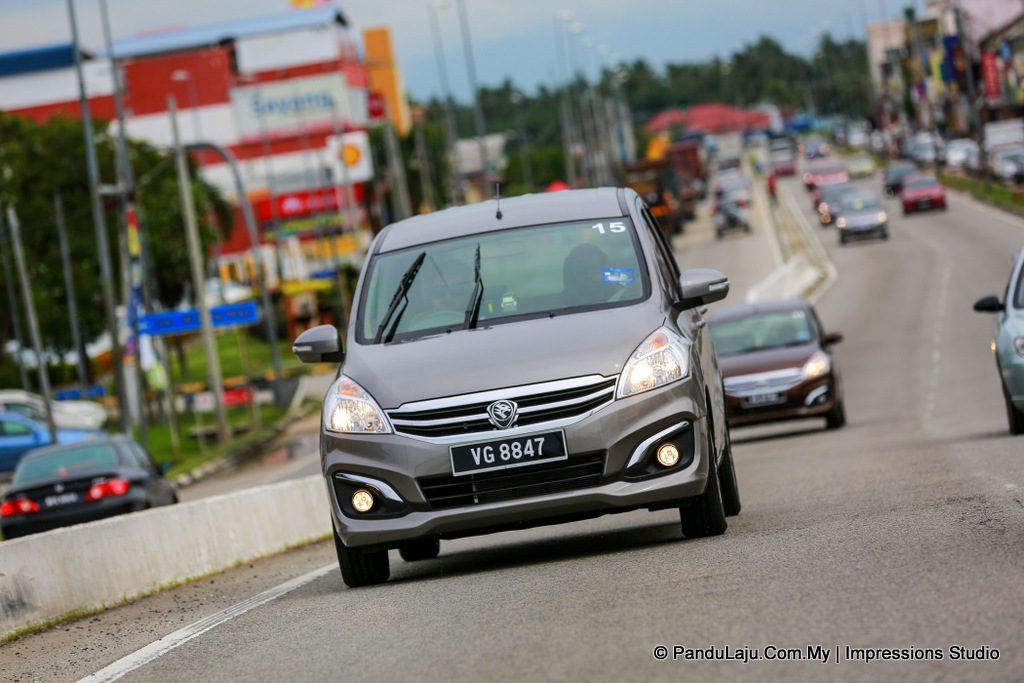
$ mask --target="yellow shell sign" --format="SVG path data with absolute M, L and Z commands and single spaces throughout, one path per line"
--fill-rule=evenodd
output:
M 362 151 L 358 146 L 351 144 L 344 144 L 338 158 L 344 162 L 347 166 L 356 166 L 362 157 Z

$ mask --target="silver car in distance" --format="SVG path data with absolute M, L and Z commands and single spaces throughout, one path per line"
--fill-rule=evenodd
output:
M 604 188 L 528 196 L 450 209 L 401 221 L 382 230 L 371 245 L 354 297 L 353 318 L 344 345 L 336 328 L 326 325 L 307 330 L 294 341 L 294 351 L 303 362 L 341 364 L 323 405 L 321 453 L 342 577 L 350 587 L 384 582 L 390 576 L 388 550 L 397 548 L 405 561 L 436 558 L 441 540 L 578 520 L 637 509 L 680 509 L 682 533 L 689 538 L 722 534 L 740 504 L 724 410 L 722 382 L 705 316 L 707 305 L 726 297 L 730 282 L 718 271 L 699 269 L 680 272 L 666 239 L 642 199 L 629 189 Z

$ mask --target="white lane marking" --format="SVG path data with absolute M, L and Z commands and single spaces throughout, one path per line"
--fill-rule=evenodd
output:
M 91 683 L 115 681 L 135 670 L 152 662 L 189 641 L 224 623 L 242 615 L 255 608 L 272 601 L 309 583 L 337 569 L 337 563 L 331 563 L 290 580 L 167 635 L 152 643 L 118 660 L 98 671 L 81 679 L 78 683 Z

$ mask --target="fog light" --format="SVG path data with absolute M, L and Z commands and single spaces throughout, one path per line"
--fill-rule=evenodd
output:
M 660 446 L 657 452 L 657 459 L 660 464 L 665 467 L 671 467 L 675 465 L 679 462 L 680 456 L 678 448 L 674 445 L 670 443 Z
M 372 493 L 365 489 L 359 489 L 352 494 L 352 503 L 353 507 L 357 512 L 364 513 L 372 509 L 375 501 Z

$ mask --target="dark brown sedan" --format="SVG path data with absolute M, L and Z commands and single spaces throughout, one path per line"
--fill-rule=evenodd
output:
M 712 314 L 710 326 L 719 359 L 724 386 L 728 425 L 734 427 L 794 419 L 823 417 L 829 429 L 841 428 L 846 422 L 840 378 L 829 348 L 843 339 L 837 331 L 826 334 L 813 307 L 804 300 L 785 300 L 750 304 L 721 309 Z

